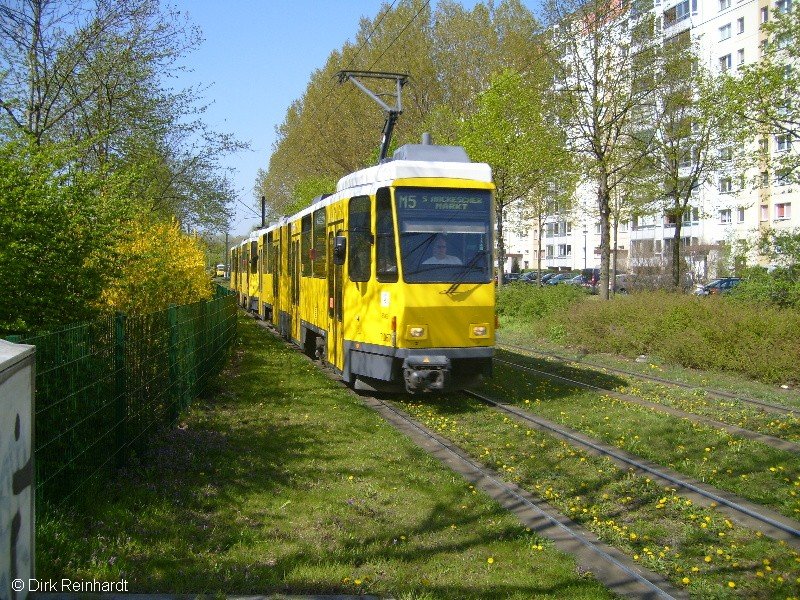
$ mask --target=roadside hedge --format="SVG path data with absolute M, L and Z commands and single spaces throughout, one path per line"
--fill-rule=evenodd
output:
M 513 327 L 527 329 L 534 336 L 592 352 L 606 352 L 632 357 L 642 354 L 652 355 L 664 361 L 692 368 L 738 372 L 754 379 L 770 383 L 798 383 L 800 379 L 800 311 L 746 302 L 725 297 L 701 297 L 663 292 L 645 292 L 629 295 L 618 295 L 605 303 L 595 296 L 577 296 L 560 286 L 547 291 L 530 286 L 526 289 L 501 290 L 498 295 L 498 311 L 503 321 Z M 551 310 L 539 313 L 525 308 L 545 301 Z M 549 295 L 564 292 L 561 306 Z M 546 295 L 537 299 L 540 292 Z

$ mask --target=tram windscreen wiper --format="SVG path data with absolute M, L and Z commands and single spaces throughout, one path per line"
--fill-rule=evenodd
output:
M 476 252 L 472 259 L 468 263 L 462 267 L 454 281 L 448 289 L 442 293 L 449 294 L 454 293 L 457 289 L 464 281 L 471 270 L 475 269 L 482 270 L 484 267 L 477 266 L 478 259 L 487 255 L 489 253 L 485 250 L 481 250 Z

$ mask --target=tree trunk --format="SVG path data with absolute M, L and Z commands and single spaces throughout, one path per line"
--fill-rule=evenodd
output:
M 672 241 L 672 282 L 677 292 L 681 289 L 682 280 L 681 265 L 681 236 L 683 216 L 681 215 L 676 218 L 674 233 L 674 237 Z
M 598 206 L 600 218 L 600 231 L 601 235 L 600 242 L 601 257 L 600 270 L 599 294 L 601 299 L 605 300 L 609 300 L 609 278 L 610 256 L 610 197 L 608 186 L 608 174 L 604 169 L 600 171 L 598 191 Z
M 40 143 L 41 101 L 41 81 L 40 64 L 38 50 L 40 42 L 41 34 L 42 0 L 33 0 L 31 4 L 33 13 L 31 19 L 31 37 L 27 57 L 29 95 L 27 111 L 27 117 L 28 133 L 32 134 L 37 144 Z

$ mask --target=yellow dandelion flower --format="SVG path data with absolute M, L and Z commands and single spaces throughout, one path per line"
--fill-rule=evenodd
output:
M 735 588 L 736 586 L 735 582 L 731 581 L 728 582 L 728 587 L 731 588 Z
M 708 555 L 704 557 L 704 561 L 707 563 L 713 562 L 712 561 L 712 557 Z
M 492 557 L 488 557 L 487 562 L 489 564 L 493 564 L 494 562 L 494 558 Z
M 683 584 L 688 585 L 690 582 L 690 578 L 688 577 L 684 577 L 682 580 L 682 582 Z

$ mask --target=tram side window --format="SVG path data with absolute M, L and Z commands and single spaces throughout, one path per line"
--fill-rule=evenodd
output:
M 301 255 L 302 259 L 301 266 L 303 276 L 310 276 L 312 272 L 312 261 L 311 257 L 312 247 L 312 218 L 310 214 L 302 217 L 301 228 Z
M 258 246 L 256 241 L 250 243 L 250 272 L 254 274 L 257 273 L 258 267 Z
M 264 244 L 264 251 L 266 258 L 265 269 L 265 273 L 269 274 L 273 273 L 273 266 L 274 258 L 272 250 L 273 236 L 272 232 L 268 232 Z
M 258 252 L 259 256 L 259 269 L 262 274 L 267 272 L 268 264 L 268 246 L 266 242 L 267 238 L 267 234 L 260 236 L 260 247 Z
M 376 195 L 376 246 L 377 280 L 381 282 L 398 282 L 398 271 L 395 247 L 394 221 L 392 211 L 389 188 L 380 188 Z
M 324 278 L 327 276 L 326 251 L 326 219 L 325 208 L 320 208 L 313 213 L 313 244 L 314 248 L 313 269 L 313 273 L 315 277 Z
M 371 234 L 370 201 L 369 197 L 362 196 L 353 198 L 349 201 L 349 276 L 352 281 L 368 281 L 370 277 L 371 265 Z

